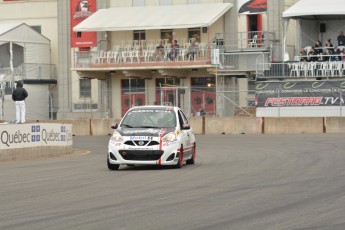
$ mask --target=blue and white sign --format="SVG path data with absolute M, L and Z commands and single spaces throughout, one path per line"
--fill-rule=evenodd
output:
M 0 150 L 5 149 L 10 149 L 31 147 L 44 146 L 69 146 L 73 144 L 72 139 L 72 124 L 44 123 L 29 123 L 27 124 L 6 124 L 0 125 Z

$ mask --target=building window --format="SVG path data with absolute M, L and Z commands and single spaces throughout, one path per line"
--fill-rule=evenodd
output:
M 32 29 L 41 34 L 41 26 L 30 26 Z
M 188 0 L 188 4 L 200 4 L 200 0 Z
M 173 30 L 169 29 L 163 29 L 165 30 L 161 30 L 161 39 L 163 40 L 167 40 L 167 43 L 172 43 L 173 35 Z
M 162 5 L 172 5 L 172 0 L 160 0 L 159 4 Z
M 122 82 L 122 89 L 124 93 L 145 92 L 145 80 L 143 79 L 123 79 Z
M 144 40 L 146 39 L 146 35 L 145 30 L 135 30 L 133 33 L 133 40 Z
M 188 30 L 188 36 L 189 42 L 191 39 L 195 39 L 196 42 L 200 43 L 200 28 L 191 28 L 189 29 Z
M 98 108 L 98 104 L 92 103 L 94 104 L 82 103 L 76 103 L 78 104 L 73 104 L 73 109 L 76 110 L 88 110 L 92 109 L 93 110 L 97 110 Z
M 91 98 L 91 79 L 83 78 L 81 79 L 79 79 L 79 92 L 80 98 Z
M 145 0 L 133 0 L 133 6 L 145 6 Z

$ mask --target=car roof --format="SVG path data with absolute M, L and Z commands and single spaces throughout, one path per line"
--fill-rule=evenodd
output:
M 130 110 L 145 109 L 161 109 L 172 110 L 176 111 L 178 108 L 179 110 L 179 108 L 175 106 L 171 106 L 157 105 L 147 105 L 143 106 L 135 106 L 130 109 Z

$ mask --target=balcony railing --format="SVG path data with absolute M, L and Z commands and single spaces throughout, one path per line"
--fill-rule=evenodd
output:
M 182 39 L 178 40 L 179 47 L 174 58 L 169 57 L 172 50 L 172 46 L 167 39 L 149 40 L 127 40 L 121 41 L 117 44 L 109 44 L 104 45 L 101 41 L 102 46 L 98 46 L 96 51 L 76 51 L 74 54 L 74 64 L 73 68 L 105 68 L 114 69 L 124 67 L 146 67 L 185 66 L 186 68 L 196 66 L 209 66 L 215 64 L 215 60 L 219 60 L 221 67 L 228 68 L 256 70 L 253 64 L 259 52 L 269 52 L 270 47 L 269 42 L 273 40 L 273 34 L 263 31 L 254 31 L 246 33 L 238 33 L 237 38 L 230 40 L 228 34 L 216 34 L 213 40 L 207 43 L 197 43 L 197 50 L 194 55 L 189 55 L 190 51 L 191 39 L 187 40 Z M 247 58 L 252 55 L 240 55 L 246 52 L 255 52 L 254 59 L 242 60 L 242 58 Z M 236 56 L 222 55 L 222 53 L 231 53 L 237 53 Z M 158 50 L 157 47 L 161 42 L 164 48 Z M 213 52 L 216 50 L 220 52 Z M 216 53 L 217 57 L 214 56 Z
M 235 38 L 229 34 L 225 33 L 216 33 L 213 43 L 213 46 L 218 48 L 229 52 L 234 51 L 244 51 L 263 50 L 267 50 L 270 48 L 270 44 L 275 40 L 274 34 L 266 31 L 251 31 L 249 32 L 239 32 Z
M 142 48 L 138 47 L 122 49 L 91 51 L 76 51 L 74 57 L 75 68 L 108 68 L 133 67 L 148 66 L 146 67 L 155 66 L 164 66 L 183 65 L 187 66 L 202 65 L 211 65 L 211 60 L 210 49 L 205 46 L 200 46 L 193 52 L 189 48 L 183 47 L 174 50 L 171 48 L 158 49 L 154 48 Z
M 309 62 L 301 61 L 303 62 L 295 61 L 296 62 L 274 63 L 266 63 L 262 62 L 258 63 L 258 66 L 256 74 L 257 79 L 267 80 L 272 79 L 308 79 L 312 80 L 319 79 L 324 79 L 341 78 L 345 77 L 345 63 L 342 61 L 321 61 Z
M 0 74 L 2 74 L 6 76 L 3 81 L 10 81 L 15 80 L 13 81 L 22 80 L 56 80 L 56 70 L 55 65 L 51 64 L 26 63 L 25 63 L 13 68 L 13 72 L 10 67 L 5 67 L 0 69 Z

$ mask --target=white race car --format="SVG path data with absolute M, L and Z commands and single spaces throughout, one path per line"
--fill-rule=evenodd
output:
M 180 169 L 184 163 L 189 164 L 194 164 L 196 156 L 196 142 L 194 134 L 183 111 L 179 107 L 163 106 L 139 106 L 129 109 L 119 124 L 115 124 L 111 127 L 115 129 L 113 134 L 109 141 L 108 148 L 107 165 L 110 170 L 118 170 L 120 165 L 126 165 L 130 166 L 139 165 L 173 165 Z

